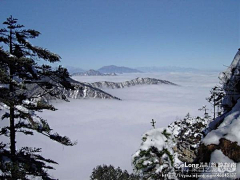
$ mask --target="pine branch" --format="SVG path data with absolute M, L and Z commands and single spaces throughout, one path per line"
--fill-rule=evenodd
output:
M 10 135 L 9 131 L 9 127 L 2 127 L 4 128 L 0 128 L 0 135 L 5 135 L 3 136 L 9 137 L 9 133 Z
M 77 144 L 77 142 L 71 142 L 69 138 L 65 136 L 61 136 L 57 133 L 55 133 L 51 135 L 46 135 L 48 136 L 52 139 L 64 145 L 68 146 L 72 146 Z
M 41 33 L 37 31 L 32 29 L 27 29 L 29 30 L 22 30 L 21 32 L 23 35 L 24 33 L 26 37 L 29 38 L 34 38 L 38 37 Z
M 0 42 L 2 42 L 6 44 L 10 43 L 9 42 L 8 38 L 2 37 L 1 35 L 0 40 Z
M 58 55 L 53 53 L 46 49 L 40 48 L 42 47 L 33 46 L 29 43 L 27 42 L 26 41 L 25 46 L 33 52 L 33 54 L 35 54 L 41 59 L 47 60 L 47 61 L 51 62 L 51 63 L 60 61 L 61 57 Z

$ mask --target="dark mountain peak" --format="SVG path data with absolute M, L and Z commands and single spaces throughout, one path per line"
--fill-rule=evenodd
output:
M 84 72 L 73 73 L 72 75 L 75 76 L 116 76 L 116 74 L 114 73 L 102 73 L 96 70 L 92 69 L 89 70 Z

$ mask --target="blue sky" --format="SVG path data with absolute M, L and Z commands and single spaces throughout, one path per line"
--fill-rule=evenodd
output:
M 31 28 L 40 31 L 42 35 L 38 38 L 32 41 L 33 44 L 44 47 L 58 54 L 62 57 L 62 64 L 87 69 L 91 68 L 96 69 L 106 65 L 115 65 L 132 67 L 153 66 L 169 66 L 190 67 L 204 69 L 224 69 L 224 65 L 229 65 L 238 48 L 240 48 L 239 37 L 239 32 L 240 2 L 233 0 L 121 0 L 33 0 L 0 0 L 0 21 L 2 22 L 11 15 L 19 19 L 19 23 L 25 25 L 26 28 Z

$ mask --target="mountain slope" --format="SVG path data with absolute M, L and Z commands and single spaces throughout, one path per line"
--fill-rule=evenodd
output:
M 97 70 L 102 73 L 121 73 L 119 74 L 124 73 L 141 73 L 141 71 L 139 71 L 139 70 L 126 67 L 121 66 L 123 67 L 121 67 L 112 65 L 108 66 L 105 66 Z
M 52 90 L 53 94 L 59 94 L 59 96 L 64 96 L 70 98 L 76 99 L 89 98 L 109 99 L 113 99 L 120 100 L 120 99 L 97 88 L 90 85 L 89 84 L 76 81 L 70 78 L 68 80 L 74 88 L 73 90 L 67 90 L 56 83 L 56 87 Z M 40 86 L 36 84 L 32 84 L 26 88 L 28 88 L 28 96 L 30 97 L 34 95 L 35 96 L 37 96 L 39 94 L 45 94 L 42 98 L 43 100 L 48 101 L 54 99 L 56 99 L 48 93 L 46 94 Z M 51 81 L 51 79 L 48 80 Z M 63 97 L 58 97 L 61 98 Z
M 85 83 L 79 82 L 72 79 L 71 80 L 71 84 L 74 85 L 75 89 L 73 90 L 67 90 L 63 89 L 64 94 L 68 97 L 71 98 L 77 99 L 82 98 L 92 98 L 109 99 L 115 99 L 120 100 L 120 98 L 118 98 L 107 93 L 103 91 L 102 90 L 92 86 Z

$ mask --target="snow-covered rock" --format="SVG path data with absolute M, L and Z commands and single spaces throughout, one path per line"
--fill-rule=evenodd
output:
M 230 66 L 228 67 L 226 71 L 221 73 L 219 77 L 221 79 L 223 86 L 223 88 L 226 93 L 226 95 L 223 100 L 222 105 L 225 111 L 229 111 L 237 102 L 237 101 L 240 97 L 240 49 L 236 54 Z
M 210 119 L 210 118 L 206 113 L 203 118 L 199 117 L 191 117 L 188 113 L 185 118 L 182 120 L 176 121 L 169 125 L 168 127 L 174 138 L 176 143 L 174 147 L 173 146 L 174 151 L 178 153 L 178 158 L 183 162 L 185 162 L 190 163 L 194 161 L 198 154 L 198 148 L 204 135 L 204 131 Z

